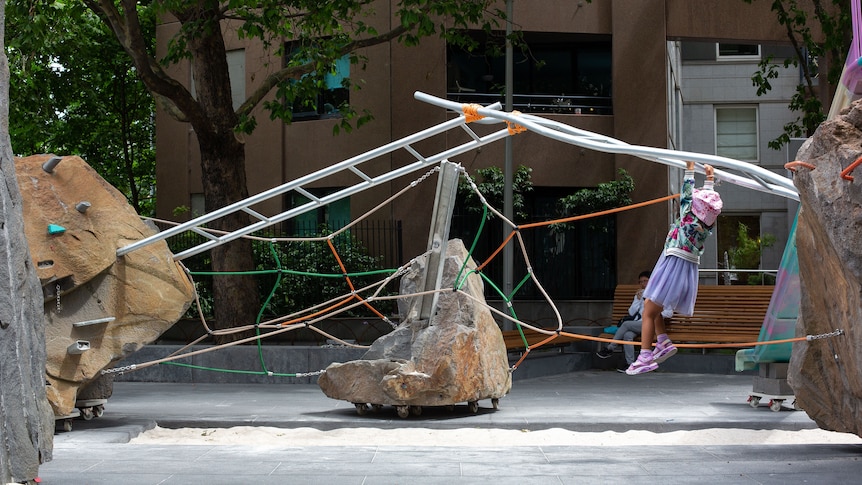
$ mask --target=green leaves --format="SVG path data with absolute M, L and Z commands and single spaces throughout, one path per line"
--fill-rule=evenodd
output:
M 138 212 L 150 215 L 154 213 L 153 191 L 155 172 L 153 100 L 138 78 L 131 61 L 112 33 L 95 14 L 78 2 L 27 2 L 14 0 L 7 3 L 8 54 L 10 67 L 10 104 L 9 127 L 13 150 L 19 155 L 50 153 L 80 156 L 113 186 L 123 192 Z M 144 8 L 140 23 L 153 44 L 155 28 L 154 16 Z
M 788 39 L 796 52 L 796 57 L 784 59 L 782 63 L 785 69 L 792 66 L 801 68 L 802 80 L 788 106 L 790 110 L 800 112 L 800 116 L 792 122 L 785 125 L 783 133 L 767 144 L 771 148 L 777 150 L 789 142 L 791 137 L 804 137 L 811 136 L 822 121 L 826 118 L 822 104 L 817 96 L 817 86 L 816 79 L 819 73 L 820 58 L 825 58 L 825 65 L 829 66 L 826 80 L 833 85 L 838 84 L 851 39 L 851 22 L 847 0 L 832 0 L 832 8 L 827 8 L 820 2 L 814 2 L 813 16 L 807 11 L 808 5 L 801 6 L 796 0 L 773 0 L 771 7 L 779 24 L 786 27 Z M 758 70 L 751 78 L 758 96 L 762 96 L 773 88 L 769 80 L 778 78 L 778 66 L 770 56 L 759 63 Z M 816 41 L 812 34 L 812 25 L 816 25 L 822 31 L 824 40 L 820 42 Z M 755 0 L 743 0 L 747 3 L 751 3 Z
M 634 180 L 624 169 L 618 169 L 618 180 L 600 183 L 594 188 L 588 188 L 580 190 L 571 195 L 561 198 L 558 203 L 558 211 L 561 218 L 593 213 L 628 205 L 632 203 L 630 195 L 634 190 Z M 570 228 L 571 223 L 554 224 L 554 230 Z
M 474 177 L 477 188 L 483 195 L 488 203 L 497 210 L 502 210 L 504 202 L 505 175 L 502 169 L 496 166 L 477 169 Z M 513 197 L 513 212 L 517 219 L 524 220 L 528 217 L 526 210 L 525 195 L 533 190 L 531 177 L 532 169 L 521 164 L 513 175 L 512 185 Z M 459 180 L 458 197 L 463 203 L 459 205 L 469 212 L 480 214 L 483 212 L 483 206 L 478 196 L 473 190 L 468 180 L 463 177 Z M 489 212 L 487 217 L 490 219 L 493 215 Z

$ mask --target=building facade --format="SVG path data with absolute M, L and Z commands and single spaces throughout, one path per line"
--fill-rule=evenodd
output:
M 601 0 L 588 3 L 563 0 L 532 2 L 514 1 L 514 23 L 523 33 L 531 52 L 516 61 L 513 95 L 516 110 L 532 113 L 638 145 L 711 153 L 725 150 L 716 140 L 717 129 L 733 123 L 734 116 L 756 129 L 754 161 L 772 170 L 782 171 L 786 154 L 765 148 L 792 116 L 786 106 L 799 76 L 788 71 L 770 95 L 758 99 L 749 79 L 756 65 L 754 58 L 721 60 L 715 50 L 721 44 L 759 46 L 760 52 L 785 52 L 786 34 L 765 2 L 714 0 Z M 395 42 L 365 49 L 366 69 L 348 63 L 336 66 L 330 88 L 311 109 L 296 110 L 293 124 L 270 120 L 263 108 L 257 110 L 258 128 L 245 140 L 249 191 L 253 195 L 452 118 L 455 114 L 414 100 L 415 90 L 463 102 L 502 102 L 501 58 L 462 52 L 433 37 L 412 48 Z M 604 259 L 573 257 L 547 260 L 549 292 L 567 305 L 563 311 L 573 319 L 592 319 L 607 308 L 592 302 L 611 299 L 614 285 L 634 281 L 639 272 L 653 267 L 675 213 L 672 202 L 621 213 L 614 218 L 611 256 Z M 633 157 L 593 152 L 525 132 L 512 138 L 513 166 L 530 166 L 536 194 L 530 204 L 538 207 L 559 194 L 613 180 L 622 168 L 635 179 L 634 202 L 660 198 L 679 190 L 681 171 Z M 192 129 L 161 112 L 157 112 L 157 216 L 172 220 L 202 213 L 199 154 Z M 729 223 L 757 220 L 759 230 L 776 236 L 775 248 L 763 260 L 764 267 L 776 268 L 795 209 L 788 201 L 724 184 L 721 188 Z M 435 184 L 418 186 L 373 217 L 401 222 L 404 260 L 426 250 Z M 255 45 L 233 38 L 228 54 L 236 106 L 267 73 L 286 62 Z M 420 176 L 414 174 L 352 197 L 320 218 L 361 215 Z M 330 107 L 343 99 L 374 114 L 374 121 L 349 133 L 332 134 L 339 121 Z M 455 159 L 471 174 L 480 168 L 504 166 L 504 145 L 501 141 Z M 423 142 L 417 149 L 434 154 L 468 140 L 465 132 Z M 374 21 L 379 32 L 389 29 L 397 2 L 379 0 Z M 375 170 L 392 171 L 413 161 L 415 156 L 401 150 L 376 163 Z M 701 267 L 718 268 L 722 259 L 719 240 L 712 238 Z M 157 27 L 158 50 L 163 53 L 168 39 L 179 27 L 167 20 Z M 536 245 L 554 246 L 556 252 L 570 255 L 580 246 L 538 236 Z M 279 213 L 299 201 L 288 198 L 256 208 L 262 213 Z M 322 193 L 353 182 L 343 174 L 315 187 Z M 350 76 L 363 87 L 351 92 L 338 91 L 340 76 Z M 172 72 L 193 84 L 188 66 L 176 66 Z M 566 285 L 565 280 L 585 280 L 579 285 Z M 539 309 L 527 319 L 544 318 Z M 177 217 L 177 208 L 191 208 Z M 550 251 L 534 247 L 534 254 Z

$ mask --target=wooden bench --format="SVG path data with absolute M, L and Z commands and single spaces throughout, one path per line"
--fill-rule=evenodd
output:
M 502 332 L 507 351 L 514 351 L 527 349 L 524 344 L 524 340 L 518 330 L 507 330 Z M 523 328 L 524 337 L 531 348 L 551 336 L 527 328 Z M 555 339 L 538 348 L 541 349 L 548 348 L 562 344 L 566 344 L 577 341 L 578 339 L 562 335 L 558 335 Z
M 676 314 L 670 319 L 665 320 L 668 335 L 672 341 L 680 343 L 719 343 L 724 344 L 756 342 L 774 290 L 772 285 L 757 286 L 753 285 L 701 285 L 698 289 L 698 293 L 693 316 L 684 316 Z M 612 313 L 612 325 L 619 321 L 627 312 L 639 285 L 618 285 L 615 291 Z

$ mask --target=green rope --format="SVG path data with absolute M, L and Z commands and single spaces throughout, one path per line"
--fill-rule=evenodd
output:
M 498 286 L 485 275 L 482 273 L 478 273 L 489 286 L 491 286 L 504 301 L 512 317 L 516 320 L 518 319 L 513 306 L 511 303 L 511 299 L 500 290 Z M 525 347 L 529 349 L 529 346 L 522 328 L 520 324 L 517 324 L 516 326 Z
M 259 358 L 262 369 L 267 373 L 267 368 L 262 350 L 261 335 L 259 325 L 262 319 L 263 314 L 270 301 L 274 295 L 280 283 L 282 274 L 281 269 L 282 269 L 280 260 L 276 251 L 275 250 L 275 242 L 270 242 L 269 246 L 271 254 L 275 260 L 278 272 L 276 280 L 269 294 L 262 305 L 255 322 L 255 333 L 258 338 L 256 340 L 256 344 L 258 348 Z
M 464 276 L 464 280 L 460 278 L 466 266 L 468 261 L 472 256 L 483 230 L 485 223 L 488 209 L 487 205 L 483 205 L 483 212 L 480 225 L 468 252 L 468 256 L 463 263 L 455 280 L 454 289 L 460 289 L 465 283 L 466 279 L 469 274 Z
M 278 377 L 297 377 L 297 374 L 281 373 L 277 373 L 265 371 L 254 371 L 229 369 L 210 367 L 189 364 L 174 362 L 163 362 L 159 365 L 171 365 L 196 369 L 201 370 L 213 371 L 238 374 L 259 375 L 264 375 Z

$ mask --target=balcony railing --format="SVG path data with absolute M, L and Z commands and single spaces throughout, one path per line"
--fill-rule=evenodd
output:
M 564 95 L 513 94 L 513 109 L 525 113 L 552 113 L 582 115 L 613 115 L 612 97 L 594 96 Z M 447 92 L 447 100 L 466 104 L 475 103 L 486 105 L 498 102 L 504 104 L 506 98 L 502 94 L 461 91 Z

